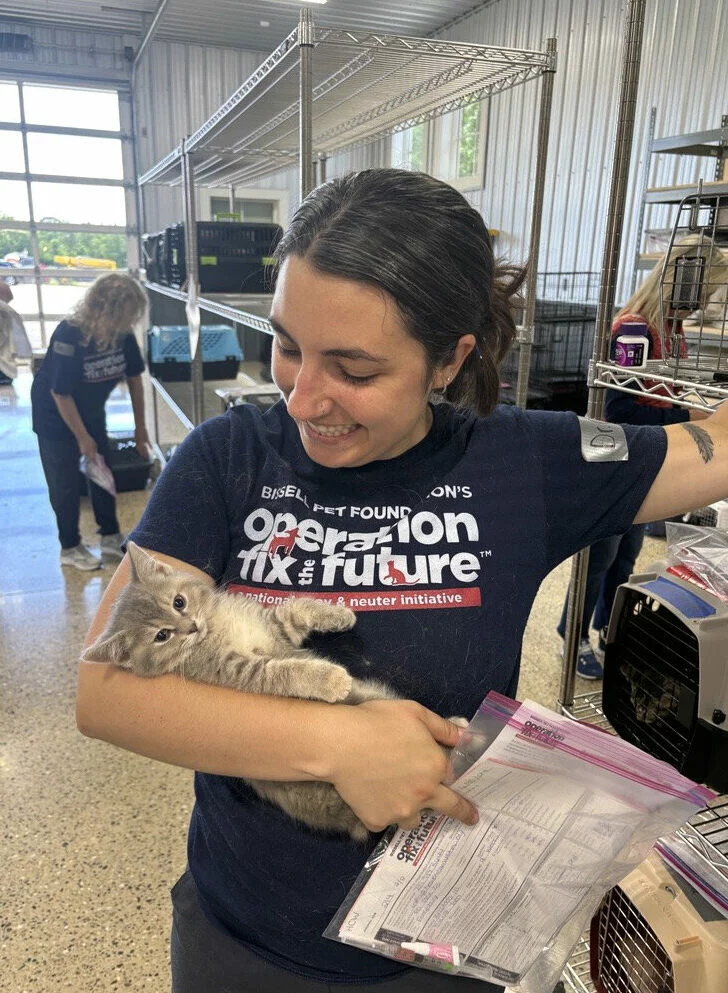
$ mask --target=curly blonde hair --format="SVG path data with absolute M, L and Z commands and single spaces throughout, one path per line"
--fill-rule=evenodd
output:
M 103 350 L 114 347 L 119 337 L 128 334 L 144 314 L 148 303 L 146 293 L 138 282 L 127 274 L 114 272 L 99 276 L 89 288 L 68 317 L 69 322 L 80 328 L 84 343 L 94 340 L 98 349 Z
M 670 255 L 664 282 L 662 278 L 667 251 L 657 259 L 655 266 L 641 285 L 619 311 L 617 317 L 629 314 L 641 315 L 654 329 L 659 329 L 661 312 L 666 318 L 668 313 L 670 292 L 674 281 L 675 265 L 677 259 L 681 257 L 695 257 L 702 256 L 706 261 L 706 267 L 701 294 L 700 306 L 705 307 L 707 301 L 728 279 L 728 260 L 710 238 L 704 235 L 688 235 L 685 239 L 673 245 Z

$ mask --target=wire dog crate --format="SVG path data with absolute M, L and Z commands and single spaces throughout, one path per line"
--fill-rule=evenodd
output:
M 530 391 L 529 406 L 558 406 L 560 399 L 585 391 L 593 348 L 600 277 L 596 272 L 578 271 L 574 272 L 543 272 L 537 274 L 534 329 L 529 380 Z M 508 391 L 515 382 L 518 374 L 520 347 L 517 341 L 501 366 L 501 378 L 503 382 L 503 399 L 507 401 Z

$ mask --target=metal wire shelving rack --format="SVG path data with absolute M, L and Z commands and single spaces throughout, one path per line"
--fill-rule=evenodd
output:
M 179 145 L 138 179 L 142 189 L 149 184 L 183 187 L 186 251 L 188 273 L 187 292 L 148 282 L 148 290 L 185 302 L 190 335 L 192 362 L 192 423 L 197 424 L 205 417 L 202 384 L 202 361 L 199 346 L 200 310 L 264 333 L 273 333 L 259 308 L 251 309 L 245 300 L 220 294 L 202 297 L 198 293 L 195 200 L 195 187 L 244 184 L 298 164 L 301 199 L 314 187 L 314 174 L 324 181 L 328 156 L 402 131 L 518 85 L 543 77 L 540 100 L 531 233 L 531 258 L 538 255 L 553 75 L 556 63 L 555 39 L 549 39 L 545 52 L 316 27 L 309 8 L 302 9 L 298 26 L 195 133 L 181 141 Z M 522 364 L 527 378 L 535 302 L 535 271 L 528 282 L 522 341 Z M 526 383 L 519 374 L 519 392 L 525 406 Z

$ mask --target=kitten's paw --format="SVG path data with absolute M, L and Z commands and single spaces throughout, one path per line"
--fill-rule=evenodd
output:
M 294 623 L 306 631 L 337 632 L 348 630 L 356 624 L 356 614 L 346 606 L 328 603 L 327 601 L 310 598 L 301 598 L 289 601 L 285 608 L 288 616 Z
M 356 624 L 356 615 L 354 611 L 344 605 L 322 604 L 326 608 L 316 620 L 315 630 L 325 632 L 339 632 L 349 630 Z
M 353 680 L 349 672 L 341 666 L 335 665 L 331 665 L 327 667 L 328 671 L 323 682 L 320 698 L 326 702 L 334 703 L 343 701 L 348 697 L 351 692 Z

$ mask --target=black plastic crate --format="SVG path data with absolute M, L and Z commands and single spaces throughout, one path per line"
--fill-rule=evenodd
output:
M 138 454 L 135 444 L 133 435 L 122 435 L 109 437 L 110 456 L 109 465 L 115 481 L 117 492 L 123 492 L 146 489 L 153 461 L 151 458 L 144 459 Z
M 280 225 L 230 222 L 199 222 L 197 224 L 198 277 L 200 292 L 268 293 L 273 291 L 271 256 L 282 234 Z M 167 237 L 162 250 L 167 281 L 170 286 L 181 289 L 187 277 L 185 239 L 185 224 L 175 224 L 166 229 Z
M 145 234 L 142 238 L 142 266 L 146 272 L 146 277 L 149 282 L 166 284 L 167 280 L 161 266 L 161 243 L 165 232 L 158 232 L 153 234 Z

